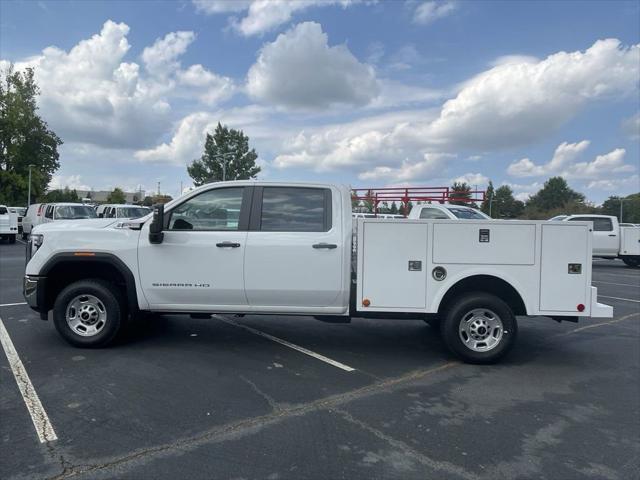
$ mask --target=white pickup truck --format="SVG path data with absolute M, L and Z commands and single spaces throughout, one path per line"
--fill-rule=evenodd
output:
M 71 222 L 61 221 L 35 227 L 28 244 L 24 292 L 27 303 L 46 320 L 50 309 L 57 331 L 71 344 L 82 347 L 101 347 L 111 342 L 127 319 L 141 311 L 185 313 L 198 317 L 219 313 L 233 314 L 308 315 L 331 322 L 348 322 L 351 316 L 438 321 L 444 341 L 454 354 L 471 363 L 497 362 L 514 344 L 517 333 L 516 315 L 543 316 L 574 321 L 581 317 L 612 317 L 612 307 L 597 302 L 597 289 L 591 286 L 591 239 L 590 222 L 490 221 L 358 219 L 352 219 L 349 187 L 326 184 L 245 182 L 226 182 L 202 186 L 167 204 L 155 206 L 153 215 L 130 221 L 100 219 Z M 357 248 L 352 248 L 353 228 L 357 228 Z
M 619 258 L 627 265 L 635 268 L 640 267 L 640 227 L 630 226 L 620 226 L 617 217 L 612 216 L 589 214 L 578 214 L 566 216 L 559 221 L 565 222 L 588 221 L 593 223 L 593 257 L 612 259 Z
M 6 239 L 10 243 L 15 243 L 18 232 L 18 214 L 14 211 L 12 212 L 10 208 L 4 205 L 0 205 L 0 240 Z

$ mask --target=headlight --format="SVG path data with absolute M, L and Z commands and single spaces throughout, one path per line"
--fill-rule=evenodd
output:
M 30 247 L 31 253 L 30 257 L 32 257 L 43 243 L 44 239 L 44 235 L 40 234 L 31 234 L 30 237 Z

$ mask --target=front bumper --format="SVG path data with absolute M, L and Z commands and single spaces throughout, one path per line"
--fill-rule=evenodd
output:
M 46 277 L 42 277 L 27 275 L 25 275 L 23 281 L 23 295 L 30 308 L 40 313 L 40 318 L 45 320 L 47 319 L 48 311 L 46 304 Z

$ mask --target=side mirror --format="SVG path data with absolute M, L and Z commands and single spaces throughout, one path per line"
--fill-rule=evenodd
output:
M 162 243 L 163 239 L 164 217 L 164 204 L 157 204 L 153 206 L 153 217 L 152 221 L 150 225 L 149 234 L 149 242 L 153 244 L 158 244 Z

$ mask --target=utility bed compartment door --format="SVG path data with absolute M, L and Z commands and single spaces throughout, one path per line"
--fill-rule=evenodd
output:
M 577 312 L 577 305 L 582 304 L 586 306 L 591 305 L 587 295 L 590 289 L 586 279 L 590 278 L 591 252 L 590 234 L 588 225 L 574 225 L 570 222 L 558 222 L 558 224 L 542 224 L 542 235 L 540 293 L 540 311 Z M 580 273 L 576 272 L 579 264 Z
M 535 224 L 529 224 L 489 221 L 477 222 L 461 221 L 442 223 L 433 223 L 433 262 L 437 264 L 450 264 L 533 265 L 535 260 Z
M 620 227 L 621 235 L 621 240 L 620 255 L 640 255 L 640 227 Z
M 426 308 L 427 231 L 429 226 L 425 223 L 366 221 L 361 224 L 362 234 L 358 254 L 362 256 L 359 283 L 360 291 L 358 309 L 369 311 L 381 310 L 387 311 L 394 309 L 401 311 Z M 371 302 L 369 307 L 363 309 L 361 301 L 366 298 Z

